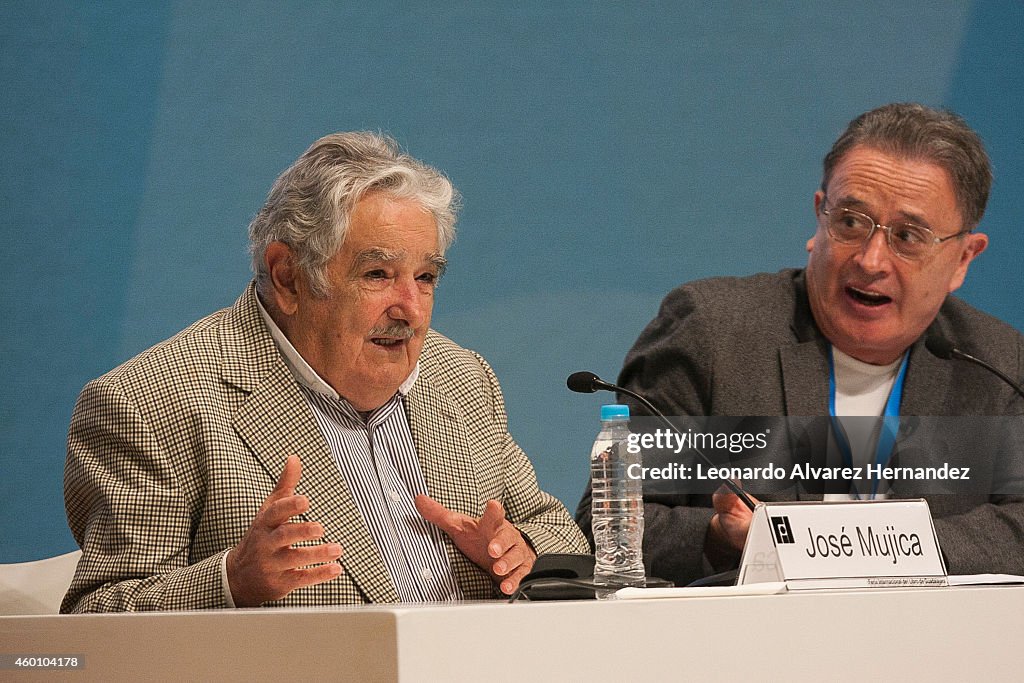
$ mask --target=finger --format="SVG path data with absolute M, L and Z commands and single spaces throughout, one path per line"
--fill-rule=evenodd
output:
M 724 501 L 728 501 L 728 505 L 741 505 L 746 506 L 730 488 L 723 483 L 713 495 L 713 499 L 718 498 Z M 740 480 L 731 480 L 732 483 L 742 490 L 742 486 Z M 759 501 L 747 492 L 747 497 L 756 505 Z
M 498 558 L 502 556 L 515 540 L 519 533 L 515 528 L 505 520 L 505 510 L 499 502 L 492 498 L 483 508 L 483 515 L 479 521 L 480 534 L 487 542 L 487 556 Z M 508 532 L 510 528 L 513 533 L 510 537 Z
M 506 523 L 504 511 L 498 500 L 490 499 L 485 506 L 484 512 L 479 521 L 479 529 L 484 538 L 488 540 L 488 554 L 493 558 L 498 558 L 504 553 L 508 546 L 503 543 L 499 536 L 502 525 Z
M 264 505 L 268 504 L 280 499 L 293 495 L 301 475 L 301 462 L 297 455 L 292 455 L 287 458 L 283 469 L 279 477 L 274 489 L 266 499 Z
M 290 455 L 286 460 L 284 467 L 275 488 L 275 492 L 279 491 L 286 495 L 292 495 L 301 477 L 301 461 L 297 455 Z
M 521 542 L 511 546 L 505 553 L 496 560 L 492 566 L 493 573 L 498 576 L 503 576 L 507 575 L 528 561 L 532 563 L 532 559 L 536 556 L 525 542 Z
M 308 546 L 278 548 L 275 552 L 266 554 L 261 560 L 259 568 L 259 573 L 268 580 L 294 570 L 336 561 L 342 556 L 341 546 L 336 543 L 324 543 Z
M 327 581 L 337 577 L 341 574 L 342 568 L 340 564 L 333 562 L 328 564 L 319 565 L 314 567 L 290 569 L 276 573 L 274 577 L 267 582 L 266 593 L 260 600 L 260 604 L 269 600 L 275 600 L 283 598 L 295 590 Z
M 525 562 L 509 575 L 501 581 L 500 586 L 501 591 L 506 595 L 510 595 L 515 592 L 522 580 L 532 569 L 535 557 L 528 562 Z
M 713 494 L 712 499 L 713 507 L 717 510 L 727 506 L 726 498 L 731 495 L 734 495 L 722 484 Z
M 723 488 L 713 495 L 713 507 L 717 513 L 732 516 L 749 517 L 752 513 L 745 503 L 737 496 L 727 489 Z M 751 501 L 756 505 L 759 501 L 751 497 Z
M 414 504 L 417 510 L 424 519 L 442 529 L 445 533 L 449 535 L 460 530 L 460 525 L 456 522 L 457 515 L 429 496 L 421 494 L 415 497 Z
M 323 543 L 321 544 L 282 549 L 275 557 L 274 566 L 275 571 L 282 571 L 307 567 L 336 561 L 342 556 L 342 549 L 339 543 Z
M 316 541 L 320 539 L 324 536 L 325 531 L 322 525 L 317 522 L 299 522 L 283 524 L 276 528 L 272 533 L 273 544 L 278 547 L 287 547 L 299 543 L 309 541 Z
M 487 538 L 487 549 L 489 556 L 495 559 L 500 558 L 516 545 L 522 542 L 522 537 L 518 530 L 510 523 L 506 520 L 502 519 L 501 526 L 491 537 Z
M 721 485 L 713 495 L 712 500 L 713 506 L 715 510 L 721 513 L 729 513 L 737 504 L 741 504 L 738 497 L 729 489 L 725 485 Z
M 272 529 L 288 522 L 291 518 L 308 512 L 310 508 L 310 502 L 307 496 L 301 495 L 292 495 L 287 497 L 270 502 L 260 513 L 259 518 L 264 526 Z
M 291 570 L 287 578 L 287 582 L 290 587 L 288 592 L 301 588 L 311 586 L 331 580 L 338 577 L 342 573 L 343 567 L 337 562 L 331 562 L 317 566 Z

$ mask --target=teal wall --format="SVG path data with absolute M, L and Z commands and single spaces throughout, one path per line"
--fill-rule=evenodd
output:
M 1023 191 L 1024 4 L 1014 1 L 958 2 L 615 3 L 523 1 L 498 8 L 482 3 L 202 2 L 0 2 L 0 166 L 2 170 L 0 336 L 0 563 L 34 559 L 74 548 L 64 519 L 61 487 L 66 429 L 76 395 L 84 383 L 210 311 L 231 304 L 249 280 L 245 228 L 277 174 L 314 139 L 331 131 L 367 128 L 391 133 L 413 154 L 445 170 L 465 195 L 465 207 L 435 311 L 435 327 L 489 358 L 503 381 L 513 432 L 535 462 L 542 485 L 573 508 L 586 480 L 586 456 L 602 398 L 567 393 L 563 377 L 580 368 L 614 378 L 626 350 L 669 289 L 685 280 L 716 274 L 743 274 L 804 263 L 803 244 L 814 229 L 812 199 L 823 154 L 850 117 L 889 100 L 915 100 L 960 111 L 989 143 L 998 179 L 984 227 L 993 244 L 972 270 L 964 297 L 1022 328 L 1019 221 Z

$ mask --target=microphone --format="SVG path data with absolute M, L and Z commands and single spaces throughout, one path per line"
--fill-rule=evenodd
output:
M 581 371 L 572 374 L 567 378 L 566 385 L 572 391 L 578 393 L 594 393 L 600 390 L 621 393 L 634 398 L 669 427 L 676 434 L 682 435 L 679 429 L 647 399 L 639 394 L 620 386 L 603 381 L 596 374 L 586 371 Z M 722 479 L 723 484 L 738 497 L 752 512 L 756 507 L 747 494 L 733 481 L 726 479 Z M 701 451 L 694 446 L 692 450 L 698 454 L 709 466 L 716 467 L 714 463 Z
M 967 361 L 980 366 L 999 377 L 1022 397 L 1024 397 L 1024 389 L 1004 373 L 988 363 L 976 357 L 966 353 L 955 347 L 952 341 L 937 332 L 933 332 L 926 338 L 925 346 L 932 354 L 941 359 L 954 359 Z
M 578 393 L 594 393 L 599 390 L 616 391 L 620 389 L 616 386 L 602 381 L 596 374 L 586 371 L 580 371 L 572 374 L 568 377 L 566 383 L 568 388 L 572 391 Z M 634 397 L 639 399 L 642 403 L 646 403 L 645 400 L 639 397 Z

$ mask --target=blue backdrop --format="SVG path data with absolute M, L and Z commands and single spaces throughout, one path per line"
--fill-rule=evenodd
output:
M 667 291 L 684 280 L 718 274 L 743 274 L 804 263 L 803 245 L 814 229 L 812 195 L 820 179 L 820 158 L 850 117 L 887 101 L 914 100 L 958 110 L 988 142 L 997 177 L 984 227 L 992 247 L 973 267 L 962 296 L 1020 328 L 1024 323 L 1019 287 L 1022 244 L 1016 230 L 1024 184 L 1021 100 L 1024 89 L 1024 6 L 1015 0 L 976 2 L 811 1 L 772 4 L 683 2 L 610 3 L 525 1 L 494 8 L 488 3 L 77 2 L 52 0 L 0 3 L 2 258 L 0 437 L 0 562 L 26 561 L 75 548 L 63 515 L 62 482 L 66 427 L 82 384 L 213 310 L 231 304 L 249 279 L 245 229 L 277 174 L 317 137 L 336 130 L 373 129 L 393 134 L 411 153 L 447 171 L 466 198 L 459 234 L 435 309 L 435 327 L 489 358 L 503 382 L 513 433 L 534 459 L 542 485 L 573 509 L 586 479 L 588 451 L 602 398 L 568 394 L 563 378 L 579 368 L 614 378 L 624 354 Z

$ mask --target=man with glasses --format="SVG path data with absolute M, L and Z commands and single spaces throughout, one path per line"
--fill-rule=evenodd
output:
M 889 104 L 855 118 L 825 157 L 822 185 L 813 197 L 817 228 L 807 245 L 807 268 L 741 278 L 717 278 L 685 284 L 670 293 L 625 360 L 619 384 L 645 395 L 666 414 L 720 416 L 871 416 L 1020 415 L 1024 402 L 999 380 L 974 365 L 938 358 L 924 346 L 929 333 L 941 335 L 956 347 L 992 363 L 1016 379 L 1024 376 L 1024 340 L 1016 330 L 948 295 L 962 285 L 972 260 L 986 249 L 988 238 L 975 230 L 983 214 L 991 183 L 990 164 L 980 139 L 959 116 L 915 104 Z M 736 567 L 752 515 L 736 496 L 723 490 L 713 496 L 696 494 L 648 495 L 645 501 L 645 556 L 650 574 L 685 584 L 710 573 Z M 950 573 L 1024 572 L 1024 497 L 982 494 L 927 496 Z M 577 512 L 583 528 L 589 529 L 589 491 Z M 794 489 L 775 498 L 822 499 Z M 829 498 L 875 497 L 870 492 L 849 491 Z

